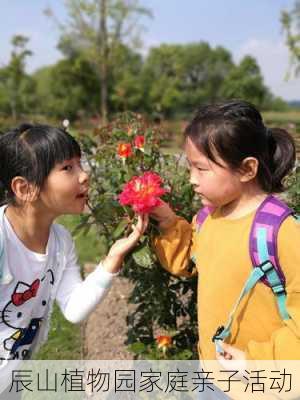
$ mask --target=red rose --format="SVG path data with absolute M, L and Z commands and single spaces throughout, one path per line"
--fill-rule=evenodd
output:
M 143 149 L 144 147 L 145 141 L 145 137 L 142 135 L 137 135 L 134 139 L 134 146 L 139 149 Z
M 118 145 L 118 149 L 117 151 L 119 156 L 122 157 L 127 158 L 131 156 L 132 156 L 132 147 L 130 143 L 119 143 Z
M 135 212 L 142 213 L 149 213 L 151 209 L 159 205 L 160 201 L 159 197 L 167 191 L 161 187 L 162 180 L 158 174 L 151 172 L 147 172 L 139 177 L 135 176 L 125 185 L 122 192 L 119 196 L 119 201 L 121 205 L 130 205 Z
M 166 349 L 172 345 L 172 337 L 167 335 L 156 336 L 157 347 L 159 348 Z

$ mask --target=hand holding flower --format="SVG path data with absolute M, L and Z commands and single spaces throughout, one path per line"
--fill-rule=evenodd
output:
M 161 229 L 165 229 L 172 225 L 176 219 L 176 215 L 169 205 L 165 202 L 161 200 L 159 205 L 151 210 L 150 215 L 150 217 L 158 221 L 159 222 L 159 226 Z
M 140 238 L 144 233 L 147 227 L 148 223 L 148 217 L 145 213 L 140 215 L 138 215 L 138 219 L 137 224 L 132 226 L 132 230 L 133 230 L 129 236 L 125 238 L 120 239 L 115 242 L 110 249 L 108 254 L 104 261 L 102 262 L 103 268 L 112 273 L 117 272 L 120 268 L 125 256 L 137 243 Z

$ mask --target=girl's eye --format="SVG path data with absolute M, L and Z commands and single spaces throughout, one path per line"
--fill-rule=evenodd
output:
M 73 167 L 72 165 L 65 165 L 62 169 L 67 171 L 71 171 Z

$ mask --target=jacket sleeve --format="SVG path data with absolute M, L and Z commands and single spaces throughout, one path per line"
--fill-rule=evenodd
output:
M 269 341 L 261 343 L 253 341 L 249 341 L 246 351 L 246 357 L 251 360 L 300 360 L 300 272 L 299 268 L 300 264 L 300 223 L 295 221 L 291 216 L 284 221 L 279 231 L 278 240 L 278 252 L 280 264 L 286 279 L 286 287 L 287 297 L 286 304 L 290 319 L 284 320 L 282 328 L 275 330 L 271 336 Z
M 173 224 L 169 227 L 161 231 L 161 233 L 154 239 L 153 243 L 156 254 L 162 266 L 169 272 L 174 275 L 184 277 L 191 277 L 197 274 L 196 266 L 190 262 L 195 260 L 195 221 L 196 217 L 193 218 L 193 222 L 191 224 L 181 217 L 177 217 Z
M 103 269 L 101 263 L 83 280 L 80 273 L 74 241 L 72 239 L 70 234 L 66 230 L 66 238 L 67 242 L 66 246 L 67 252 L 66 257 L 67 263 L 57 290 L 56 299 L 62 312 L 67 320 L 74 323 L 80 322 L 86 318 L 101 301 L 104 298 L 111 286 L 113 279 L 119 273 L 113 274 Z

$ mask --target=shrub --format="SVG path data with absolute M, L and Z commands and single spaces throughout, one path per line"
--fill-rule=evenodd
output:
M 124 184 L 134 176 L 149 171 L 157 172 L 164 180 L 164 186 L 169 192 L 162 198 L 171 204 L 176 213 L 190 220 L 199 207 L 194 197 L 183 158 L 179 155 L 168 155 L 161 150 L 164 143 L 164 133 L 156 126 L 151 126 L 138 115 L 126 114 L 121 116 L 108 126 L 95 130 L 93 137 L 82 135 L 81 140 L 90 172 L 91 187 L 89 198 L 89 212 L 82 216 L 77 231 L 83 230 L 87 232 L 92 226 L 96 226 L 101 243 L 103 255 L 107 252 L 112 243 L 121 236 L 127 234 L 135 218 L 132 209 L 119 205 L 118 198 Z M 129 300 L 136 305 L 135 311 L 127 316 L 128 332 L 127 344 L 136 355 L 145 358 L 197 358 L 197 342 L 196 291 L 197 279 L 180 279 L 170 275 L 162 268 L 151 247 L 152 236 L 157 233 L 157 225 L 151 222 L 146 234 L 141 239 L 136 249 L 126 257 L 122 274 L 135 284 Z M 158 333 L 171 338 L 167 345 L 155 338 Z M 140 136 L 144 136 L 145 143 L 143 144 Z

